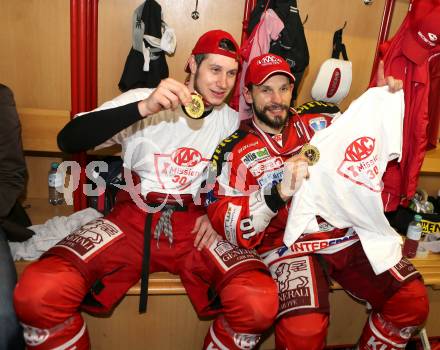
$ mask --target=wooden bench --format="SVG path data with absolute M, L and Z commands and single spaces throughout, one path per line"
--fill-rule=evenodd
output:
M 140 291 L 139 283 L 132 287 L 110 317 L 102 318 L 85 315 L 92 341 L 92 348 L 97 350 L 138 349 L 159 349 L 163 350 L 186 349 L 199 349 L 211 321 L 198 319 L 187 296 L 178 276 L 167 273 L 155 273 L 150 275 L 148 291 L 150 295 L 147 314 L 141 315 L 137 314 L 138 298 Z M 46 157 L 63 156 L 56 144 L 56 135 L 70 119 L 68 111 L 61 111 L 25 108 L 20 108 L 19 113 L 22 126 L 23 145 L 26 153 L 38 158 L 32 161 L 46 163 L 38 167 L 39 175 L 33 168 L 29 169 L 31 186 L 46 186 L 46 179 L 49 161 Z M 352 344 L 356 341 L 365 320 L 365 308 L 346 296 L 338 285 L 334 285 L 330 298 L 331 306 L 331 317 L 327 344 Z M 422 274 L 430 296 L 432 308 L 436 308 L 438 312 L 431 312 L 427 327 L 429 335 L 440 335 L 440 312 L 440 293 L 435 290 L 440 289 L 440 255 L 431 255 L 424 259 L 413 259 L 414 264 Z M 25 204 L 30 205 L 28 211 L 35 225 L 57 215 L 70 215 L 74 208 L 67 206 L 53 206 L 48 204 L 46 195 L 27 198 Z M 437 171 L 437 153 L 432 151 L 426 161 L 427 172 Z M 273 335 L 260 345 L 260 350 L 274 349 Z M 15 263 L 19 276 L 29 262 L 22 261 Z

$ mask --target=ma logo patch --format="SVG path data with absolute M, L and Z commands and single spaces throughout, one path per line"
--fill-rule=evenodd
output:
M 363 136 L 355 140 L 347 147 L 344 155 L 344 159 L 337 170 L 338 174 L 346 178 L 356 184 L 367 188 L 374 192 L 381 192 L 383 187 L 379 169 L 379 157 L 377 153 L 375 139 L 367 136 Z

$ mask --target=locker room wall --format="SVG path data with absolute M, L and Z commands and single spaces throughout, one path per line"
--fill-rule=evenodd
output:
M 13 89 L 18 107 L 70 111 L 70 2 L 66 0 L 36 0 L 18 1 L 0 0 L 0 81 Z M 362 0 L 298 0 L 302 20 L 308 15 L 305 27 L 310 53 L 310 64 L 304 77 L 297 102 L 301 103 L 310 99 L 309 92 L 321 63 L 330 56 L 333 32 L 347 22 L 343 37 L 349 56 L 353 63 L 353 81 L 351 91 L 341 105 L 344 110 L 353 99 L 363 92 L 368 83 L 384 4 L 384 0 L 375 0 L 371 6 L 364 5 Z M 186 77 L 183 68 L 190 51 L 199 35 L 208 29 L 221 28 L 230 32 L 240 41 L 244 0 L 199 1 L 200 18 L 195 22 L 190 16 L 195 6 L 195 0 L 157 0 L 162 5 L 165 21 L 177 32 L 177 50 L 173 56 L 167 58 L 171 76 L 182 81 Z M 108 0 L 99 2 L 98 93 L 98 104 L 119 94 L 117 86 L 131 43 L 131 19 L 133 11 L 143 0 Z M 30 177 L 27 196 L 45 198 L 47 190 L 44 186 L 38 186 L 40 179 L 46 176 L 46 163 L 60 158 L 29 157 L 28 162 Z M 399 26 L 407 10 L 408 0 L 396 0 L 391 33 Z
M 349 57 L 353 64 L 353 81 L 351 91 L 341 105 L 344 110 L 353 99 L 360 95 L 368 85 L 385 0 L 377 0 L 370 6 L 364 5 L 362 0 L 332 0 L 328 1 L 298 0 L 298 4 L 303 21 L 308 16 L 305 28 L 310 54 L 310 63 L 301 86 L 298 103 L 310 100 L 310 91 L 318 70 L 323 61 L 331 56 L 333 32 L 348 22 L 343 34 Z M 177 48 L 173 57 L 166 57 L 170 70 L 170 76 L 183 81 L 185 77 L 183 67 L 194 44 L 199 35 L 207 30 L 219 28 L 229 31 L 239 41 L 241 37 L 241 30 L 244 4 L 244 0 L 199 1 L 200 18 L 196 21 L 190 16 L 195 6 L 195 1 L 157 0 L 162 6 L 165 21 L 177 32 Z M 131 44 L 131 16 L 134 8 L 140 4 L 142 0 L 114 0 L 100 2 L 99 15 L 99 46 L 98 50 L 99 66 L 98 94 L 100 103 L 119 94 L 117 85 Z M 397 0 L 395 8 L 393 28 L 397 28 L 407 10 L 407 0 L 401 1 Z
M 0 44 L 2 48 L 0 52 L 0 75 L 2 82 L 8 85 L 14 90 L 18 106 L 25 107 L 70 110 L 70 69 L 69 2 L 64 0 L 29 0 L 25 2 L 14 2 L 6 0 L 0 0 Z M 305 28 L 311 59 L 300 92 L 298 103 L 310 100 L 309 92 L 321 63 L 330 56 L 333 32 L 347 22 L 344 32 L 344 39 L 349 56 L 353 63 L 353 80 L 351 92 L 342 104 L 343 109 L 364 90 L 368 82 L 380 24 L 384 0 L 375 0 L 372 5 L 366 7 L 361 0 L 332 0 L 328 1 L 298 0 L 303 21 L 308 13 L 308 19 Z M 195 6 L 195 1 L 157 0 L 162 5 L 165 21 L 177 32 L 177 49 L 175 54 L 167 59 L 170 70 L 170 75 L 180 80 L 184 79 L 183 67 L 193 45 L 200 34 L 209 29 L 221 28 L 230 32 L 240 41 L 244 0 L 199 1 L 200 18 L 196 22 L 189 17 Z M 117 86 L 131 43 L 131 18 L 134 8 L 140 4 L 143 0 L 108 0 L 99 2 L 98 93 L 99 104 L 119 94 Z M 397 0 L 394 13 L 392 31 L 399 25 L 407 9 L 407 0 Z

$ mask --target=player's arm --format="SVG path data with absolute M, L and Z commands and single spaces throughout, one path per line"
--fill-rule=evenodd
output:
M 263 238 L 267 227 L 280 208 L 284 207 L 291 199 L 303 180 L 308 175 L 306 159 L 302 156 L 295 156 L 288 160 L 285 167 L 285 175 L 281 183 L 270 188 L 257 189 L 251 189 L 247 186 L 245 190 L 236 184 L 246 184 L 244 163 L 242 169 L 234 165 L 224 168 L 230 168 L 229 175 L 222 171 L 216 180 L 215 185 L 209 196 L 211 199 L 208 208 L 208 215 L 215 230 L 224 237 L 233 243 L 246 248 L 253 248 L 259 244 Z
M 264 231 L 270 221 L 276 214 L 266 204 L 259 190 L 250 195 L 222 196 L 217 193 L 209 196 L 215 200 L 207 207 L 208 216 L 214 229 L 223 237 L 232 243 L 242 247 L 251 249 L 258 245 L 264 237 Z
M 144 117 L 155 114 L 162 110 L 175 109 L 180 105 L 186 105 L 191 102 L 191 94 L 187 86 L 182 83 L 170 78 L 162 80 L 158 86 L 149 97 L 139 102 L 138 105 L 139 114 Z
M 190 93 L 188 89 L 185 85 L 170 78 L 161 81 L 157 88 L 146 98 L 140 101 L 136 101 L 111 108 L 99 109 L 80 115 L 69 122 L 59 133 L 57 139 L 59 148 L 66 153 L 72 153 L 79 152 L 91 149 L 101 144 L 129 126 L 148 116 L 166 109 L 174 109 L 180 104 L 188 104 L 191 100 Z
M 403 81 L 399 79 L 397 79 L 392 76 L 386 76 L 385 78 L 384 67 L 384 62 L 381 60 L 378 65 L 376 76 L 376 86 L 380 87 L 381 86 L 388 86 L 390 92 L 396 92 L 402 89 L 403 87 Z
M 142 119 L 137 106 L 137 102 L 133 102 L 125 105 L 109 109 L 93 111 L 79 116 L 71 120 L 60 132 L 57 137 L 58 146 L 63 151 L 67 153 L 74 153 L 89 150 L 101 144 L 119 132 Z

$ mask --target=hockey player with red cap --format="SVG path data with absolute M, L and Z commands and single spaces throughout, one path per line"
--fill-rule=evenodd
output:
M 234 85 L 240 61 L 239 47 L 230 34 L 220 30 L 213 30 L 202 35 L 195 46 L 185 68 L 190 75 L 187 85 L 170 78 L 163 80 L 156 89 L 134 89 L 123 94 L 94 111 L 77 116 L 57 135 L 60 149 L 69 153 L 116 144 L 121 144 L 127 185 L 118 193 L 115 206 L 107 216 L 88 223 L 58 243 L 25 270 L 15 291 L 14 299 L 16 311 L 23 326 L 28 349 L 90 349 L 90 343 L 85 323 L 79 311 L 109 312 L 142 275 L 140 311 L 145 311 L 148 272 L 167 271 L 179 275 L 199 316 L 219 315 L 216 321 L 217 339 L 226 343 L 231 342 L 230 348 L 245 348 L 257 342 L 258 335 L 273 324 L 277 307 L 276 285 L 264 270 L 264 265 L 254 253 L 239 248 L 222 239 L 211 227 L 204 207 L 196 198 L 210 160 L 218 143 L 238 128 L 238 115 L 223 103 Z M 200 100 L 193 106 L 192 97 L 196 93 L 206 106 L 202 111 Z M 212 329 L 204 346 L 211 349 Z M 253 269 L 252 279 L 247 278 L 247 271 Z
M 371 306 L 372 310 L 356 348 L 364 350 L 404 348 L 410 337 L 427 318 L 429 305 L 425 287 L 418 272 L 408 260 L 403 258 L 393 267 L 380 274 L 376 275 L 362 247 L 359 237 L 352 228 L 339 229 L 318 217 L 319 231 L 301 235 L 290 248 L 283 244 L 288 211 L 292 198 L 309 175 L 308 162 L 317 159 L 305 157 L 300 151 L 318 129 L 312 119 L 317 115 L 299 114 L 290 107 L 294 79 L 285 60 L 273 54 L 265 54 L 252 60 L 246 72 L 244 95 L 253 112 L 253 118 L 243 122 L 239 130 L 218 146 L 212 161 L 210 180 L 216 179 L 208 196 L 208 214 L 215 229 L 232 243 L 247 249 L 256 249 L 278 287 L 279 297 L 279 306 L 275 328 L 276 349 L 315 350 L 324 348 L 329 320 L 329 276 L 355 297 L 367 301 Z M 401 81 L 383 77 L 383 65 L 379 66 L 378 85 L 388 85 L 391 92 L 402 88 Z M 319 125 L 330 125 L 332 117 L 322 114 Z M 215 344 L 220 350 L 229 347 L 218 340 Z

